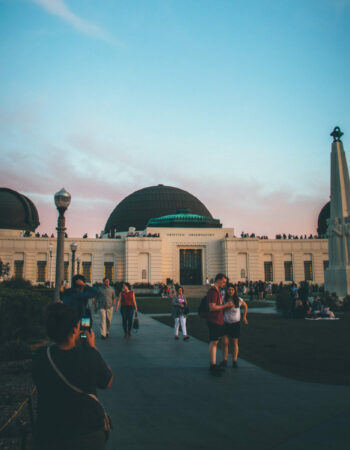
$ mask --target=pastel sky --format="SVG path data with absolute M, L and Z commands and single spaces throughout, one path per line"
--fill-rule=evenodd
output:
M 0 0 L 0 186 L 12 188 L 30 197 L 38 208 L 41 223 L 38 232 L 55 232 L 57 216 L 53 201 L 54 193 L 64 187 L 72 194 L 72 201 L 67 214 L 67 228 L 70 236 L 94 235 L 102 230 L 112 210 L 125 196 L 138 189 L 160 183 L 185 189 L 199 198 L 225 227 L 234 227 L 237 236 L 243 231 L 272 236 L 279 232 L 298 234 L 316 232 L 318 212 L 329 198 L 330 131 L 338 124 L 344 132 L 343 144 L 348 151 L 350 131 L 350 0 L 63 0 Z

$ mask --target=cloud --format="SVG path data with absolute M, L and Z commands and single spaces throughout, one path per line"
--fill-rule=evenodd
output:
M 234 228 L 237 237 L 242 231 L 273 237 L 278 233 L 307 234 L 316 233 L 318 215 L 321 208 L 329 199 L 328 184 L 321 179 L 315 180 L 311 177 L 304 186 L 304 191 L 300 189 L 301 185 L 292 187 L 284 183 L 281 189 L 273 189 L 268 178 L 264 181 L 258 181 L 253 178 L 223 176 L 224 171 L 220 168 L 209 171 L 196 170 L 192 165 L 187 170 L 187 164 L 170 162 L 167 158 L 157 158 L 129 146 L 100 135 L 98 131 L 76 130 L 63 137 L 58 144 L 54 144 L 36 129 L 30 133 L 31 126 L 26 113 L 19 117 L 11 113 L 9 120 L 13 133 L 18 132 L 36 143 L 24 151 L 17 145 L 8 146 L 3 144 L 0 148 L 3 163 L 0 169 L 1 185 L 18 191 L 28 196 L 37 206 L 41 224 L 39 232 L 55 233 L 57 214 L 53 200 L 54 193 L 64 187 L 72 194 L 72 201 L 67 214 L 67 227 L 69 236 L 80 237 L 86 232 L 91 236 L 103 229 L 108 217 L 119 202 L 128 195 L 141 188 L 161 183 L 189 191 L 205 204 L 214 217 L 220 220 L 224 227 Z M 25 132 L 21 126 L 25 122 Z
M 82 18 L 72 12 L 65 3 L 64 0 L 31 0 L 35 3 L 41 6 L 47 11 L 52 14 L 60 18 L 73 27 L 79 31 L 87 35 L 102 39 L 108 42 L 111 42 L 111 39 L 106 32 L 99 27 L 93 23 Z

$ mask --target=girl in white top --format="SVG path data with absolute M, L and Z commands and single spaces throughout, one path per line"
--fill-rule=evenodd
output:
M 243 323 L 248 325 L 247 316 L 248 305 L 238 296 L 233 284 L 229 284 L 227 290 L 227 297 L 226 302 L 232 301 L 235 305 L 231 308 L 224 309 L 225 335 L 223 338 L 222 345 L 223 360 L 220 365 L 223 367 L 227 367 L 229 343 L 232 351 L 233 367 L 237 367 L 237 361 L 239 348 L 238 344 L 240 333 L 240 329 L 241 313 L 240 308 L 243 307 Z

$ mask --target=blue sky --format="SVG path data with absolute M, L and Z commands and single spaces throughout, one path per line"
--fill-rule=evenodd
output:
M 28 195 L 38 207 L 42 232 L 54 231 L 56 218 L 52 195 L 63 186 L 72 194 L 72 203 L 67 214 L 68 231 L 75 236 L 100 232 L 117 203 L 134 190 L 161 183 L 182 188 L 197 196 L 225 226 L 235 227 L 237 236 L 242 230 L 273 236 L 276 232 L 306 233 L 315 232 L 318 212 L 329 197 L 329 158 L 332 128 L 338 124 L 345 133 L 343 140 L 346 151 L 350 131 L 349 86 L 350 60 L 350 0 L 291 1 L 161 0 L 157 1 L 81 0 L 0 0 L 0 153 L 1 157 L 0 184 Z

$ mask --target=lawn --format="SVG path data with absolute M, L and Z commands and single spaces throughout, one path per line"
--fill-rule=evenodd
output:
M 241 326 L 240 351 L 240 357 L 269 371 L 283 376 L 305 381 L 329 384 L 350 384 L 350 348 L 349 344 L 350 313 L 345 314 L 339 321 L 315 321 L 286 319 L 278 315 L 248 313 L 249 326 Z M 203 341 L 208 342 L 208 333 L 205 321 L 197 316 L 189 316 L 187 320 L 189 334 Z M 169 317 L 156 317 L 156 319 L 172 327 L 174 321 Z
M 137 304 L 140 312 L 147 314 L 163 314 L 171 313 L 172 306 L 171 305 L 171 299 L 167 298 L 155 297 L 139 297 L 141 298 L 136 298 Z M 202 298 L 188 298 L 189 307 L 191 312 L 197 312 L 201 299 Z M 270 304 L 266 302 L 259 300 L 254 300 L 251 302 L 247 302 L 249 307 L 260 307 L 269 306 Z

